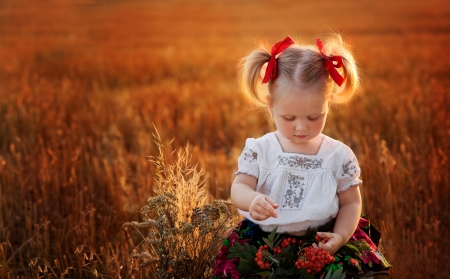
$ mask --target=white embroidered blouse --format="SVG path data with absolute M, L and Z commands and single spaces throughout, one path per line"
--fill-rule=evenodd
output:
M 351 187 L 361 185 L 360 170 L 356 157 L 351 149 L 340 141 L 325 136 L 317 154 L 312 155 L 284 152 L 274 132 L 265 135 L 258 139 L 248 138 L 244 148 L 238 160 L 238 170 L 235 175 L 243 173 L 257 178 L 256 190 L 271 197 L 279 206 L 277 210 L 277 218 L 271 217 L 263 221 L 257 221 L 251 218 L 248 211 L 238 210 L 243 216 L 260 225 L 261 229 L 265 231 L 270 231 L 277 227 L 277 233 L 300 233 L 305 231 L 310 227 L 317 227 L 329 221 L 337 215 L 339 207 L 337 193 L 345 191 Z

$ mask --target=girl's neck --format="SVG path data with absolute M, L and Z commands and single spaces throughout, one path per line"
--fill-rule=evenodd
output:
M 290 153 L 297 153 L 307 155 L 316 155 L 318 154 L 325 136 L 322 133 L 317 136 L 314 138 L 304 143 L 294 143 L 285 138 L 277 131 L 275 131 L 275 136 L 277 139 L 283 151 L 283 152 Z

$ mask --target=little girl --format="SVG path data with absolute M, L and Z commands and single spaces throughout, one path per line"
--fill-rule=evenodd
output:
M 344 103 L 353 96 L 359 85 L 357 69 L 354 59 L 340 37 L 340 35 L 324 44 L 317 38 L 317 46 L 298 45 L 289 37 L 274 45 L 270 54 L 264 49 L 255 50 L 242 61 L 241 68 L 241 82 L 243 90 L 254 103 L 267 107 L 278 129 L 257 139 L 249 138 L 238 160 L 238 170 L 231 188 L 231 199 L 245 219 L 228 235 L 219 254 L 214 272 L 214 278 L 258 278 L 283 274 L 284 278 L 302 278 L 312 274 L 319 278 L 325 273 L 324 264 L 315 266 L 306 252 L 308 246 L 329 258 L 327 270 L 333 271 L 343 267 L 348 277 L 386 270 L 391 267 L 377 249 L 379 233 L 367 220 L 361 218 L 361 198 L 358 186 L 362 183 L 358 162 L 350 147 L 321 133 L 323 129 L 332 103 Z M 277 250 L 274 243 L 268 243 L 274 236 L 284 240 L 283 250 Z M 275 255 L 284 253 L 284 257 L 278 259 Z M 349 246 L 360 250 L 349 251 Z M 315 235 L 311 241 L 311 231 Z M 288 254 L 292 259 L 289 263 Z

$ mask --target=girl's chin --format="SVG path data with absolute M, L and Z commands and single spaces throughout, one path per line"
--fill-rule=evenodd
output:
M 309 141 L 310 139 L 307 137 L 292 137 L 290 141 L 296 144 L 303 144 Z

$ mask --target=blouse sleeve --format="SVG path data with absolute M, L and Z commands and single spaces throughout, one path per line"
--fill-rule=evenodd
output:
M 343 192 L 347 190 L 351 187 L 359 186 L 362 182 L 360 178 L 360 173 L 361 171 L 356 157 L 353 152 L 349 147 L 345 145 L 342 154 L 342 158 L 339 165 L 336 173 L 337 187 L 337 193 Z
M 259 174 L 258 157 L 259 149 L 258 145 L 255 139 L 251 138 L 247 138 L 245 146 L 241 154 L 238 159 L 238 170 L 234 174 L 235 176 L 239 174 L 246 174 L 254 177 L 258 180 Z

